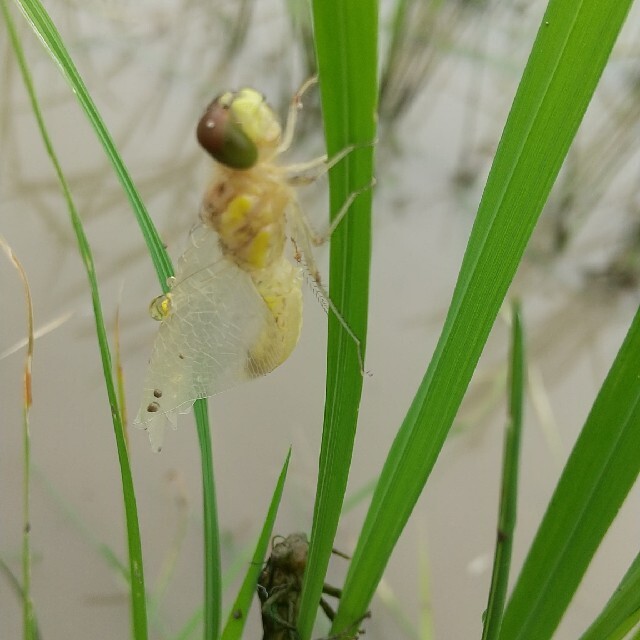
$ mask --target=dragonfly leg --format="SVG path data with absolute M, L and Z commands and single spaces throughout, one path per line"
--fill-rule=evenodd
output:
M 294 215 L 296 219 L 293 221 L 299 223 L 296 230 L 297 234 L 303 233 L 309 240 L 312 245 L 317 246 L 321 246 L 327 242 L 349 211 L 352 204 L 361 194 L 366 192 L 375 187 L 377 181 L 374 177 L 370 183 L 349 194 L 347 198 L 340 208 L 327 228 L 322 232 L 318 232 L 313 226 L 303 209 L 297 203 L 294 207 L 295 210 Z M 308 247 L 302 246 L 303 252 L 307 252 Z
M 295 186 L 302 186 L 312 184 L 328 172 L 333 167 L 355 150 L 373 146 L 377 143 L 377 139 L 366 143 L 349 144 L 329 159 L 326 154 L 317 157 L 305 162 L 296 163 L 285 166 L 284 168 L 288 176 L 288 182 Z
M 313 76 L 305 81 L 294 95 L 290 103 L 289 109 L 282 140 L 275 154 L 278 155 L 288 150 L 292 143 L 295 131 L 298 113 L 302 107 L 302 97 L 305 92 L 318 81 L 317 76 Z
M 360 628 L 360 624 L 366 619 L 371 617 L 371 612 L 367 612 L 353 623 L 340 632 L 331 636 L 320 639 L 321 640 L 357 640 L 365 631 Z
M 336 612 L 324 598 L 320 598 L 320 606 L 329 620 L 332 621 L 335 619 Z

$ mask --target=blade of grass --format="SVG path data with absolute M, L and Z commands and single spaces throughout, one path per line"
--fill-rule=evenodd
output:
M 68 321 L 75 315 L 75 311 L 68 311 L 59 315 L 52 320 L 39 327 L 34 329 L 34 339 L 38 339 L 57 329 Z M 2 360 L 10 355 L 17 352 L 29 343 L 27 338 L 23 338 L 6 348 L 4 351 L 0 352 L 0 360 Z
M 297 43 L 302 54 L 304 75 L 311 77 L 317 73 L 316 56 L 312 20 L 312 16 L 310 3 L 306 0 L 286 0 L 286 7 L 289 17 L 293 37 Z
M 213 77 L 218 76 L 230 62 L 236 59 L 238 54 L 245 42 L 251 23 L 255 6 L 255 0 L 241 0 L 236 3 L 237 9 L 237 13 L 227 31 L 228 35 L 228 40 L 223 53 L 220 57 L 220 65 Z
M 205 567 L 204 604 L 204 629 L 203 638 L 206 640 L 218 638 L 220 633 L 221 615 L 221 602 L 222 592 L 219 531 L 217 515 L 216 500 L 211 441 L 208 425 L 208 404 L 205 400 L 194 403 L 194 414 L 196 418 L 201 457 L 202 482 L 203 494 L 203 506 Z
M 30 423 L 29 416 L 32 401 L 32 392 L 31 377 L 34 342 L 34 322 L 32 298 L 27 275 L 21 263 L 5 239 L 0 235 L 0 247 L 17 271 L 23 285 L 27 314 L 27 346 L 25 358 L 23 378 L 23 489 L 23 525 L 22 570 L 23 630 L 23 640 L 35 640 L 38 635 L 31 592 L 31 561 L 32 557 L 30 539 L 31 526 L 30 521 L 31 453 Z
M 482 640 L 495 640 L 499 632 L 506 599 L 517 510 L 518 475 L 523 408 L 523 399 L 525 383 L 525 361 L 523 332 L 519 305 L 514 303 L 512 313 L 512 341 L 511 350 L 509 420 L 505 436 L 503 460 L 503 472 L 500 501 L 497 536 L 490 590 L 483 632 Z
M 226 566 L 222 576 L 222 593 L 227 592 L 228 586 L 234 582 L 246 569 L 247 564 L 251 561 L 255 549 L 255 545 L 243 545 L 239 549 L 233 544 L 229 544 L 231 539 L 228 537 L 221 538 L 223 554 L 226 546 L 227 552 L 233 556 L 231 562 Z M 188 618 L 182 629 L 175 634 L 174 640 L 184 640 L 192 636 L 194 628 L 198 626 L 203 617 L 203 607 L 199 605 Z
M 377 64 L 377 2 L 370 0 L 360 2 L 316 1 L 312 5 L 327 152 L 330 157 L 351 144 L 372 145 L 376 134 Z M 308 640 L 311 634 L 342 507 L 352 454 L 363 381 L 356 345 L 331 312 L 329 316 L 326 397 L 318 480 L 308 559 L 300 605 L 299 630 L 302 640 Z M 372 192 L 369 188 L 357 196 L 348 214 L 331 237 L 330 276 L 330 293 L 332 300 L 360 342 L 362 357 L 365 351 L 368 305 Z M 331 212 L 334 217 L 351 194 L 371 184 L 373 169 L 373 146 L 365 146 L 355 150 L 331 170 L 329 175 Z
M 638 554 L 603 610 L 585 633 L 581 636 L 580 640 L 618 640 L 622 638 L 640 622 L 640 554 Z
M 272 534 L 272 532 L 283 491 L 291 455 L 291 449 L 289 449 L 282 470 L 278 479 L 266 517 L 254 551 L 253 558 L 246 573 L 244 580 L 232 607 L 220 640 L 240 640 L 245 625 L 249 609 L 256 590 L 258 579 L 263 567 L 265 557 Z
M 165 599 L 167 592 L 173 581 L 179 561 L 185 545 L 189 531 L 190 517 L 189 501 L 186 494 L 178 489 L 177 500 L 175 497 L 176 507 L 176 515 L 173 535 L 160 565 L 152 592 L 148 596 L 148 607 L 149 625 L 165 637 L 169 634 L 163 627 L 161 615 L 165 608 Z
M 121 410 L 125 440 L 128 449 L 129 447 L 129 439 L 128 424 L 124 369 L 122 363 L 122 356 L 120 336 L 120 303 L 118 303 L 114 320 L 114 330 L 113 334 L 115 357 L 115 369 L 117 385 L 117 393 L 118 403 Z
M 107 567 L 126 583 L 130 583 L 130 576 L 128 568 L 120 559 L 114 549 L 99 539 L 83 520 L 78 511 L 60 492 L 49 480 L 38 466 L 34 464 L 33 469 L 35 477 L 39 479 L 41 487 L 45 490 L 48 500 L 54 503 L 57 508 L 61 510 L 64 516 L 79 533 L 81 537 L 104 561 Z
M 81 220 L 74 203 L 65 177 L 47 131 L 31 77 L 14 24 L 5 0 L 0 0 L 11 41 L 44 145 L 49 156 L 61 186 L 76 236 L 79 250 L 85 266 L 90 290 L 104 379 L 111 411 L 120 468 L 124 501 L 129 555 L 129 569 L 131 577 L 131 603 L 133 636 L 138 640 L 145 640 L 147 636 L 147 621 L 142 554 L 135 494 L 124 433 L 121 413 L 118 404 L 112 369 L 112 361 L 105 327 L 98 286 L 92 254 Z
M 224 592 L 226 585 L 235 580 L 251 558 L 257 556 L 257 551 L 247 548 L 236 554 L 234 560 L 226 570 L 222 578 L 222 587 Z M 179 632 L 175 635 L 174 640 L 187 640 L 193 636 L 197 627 L 200 623 L 203 617 L 203 610 L 200 606 L 189 618 L 187 622 Z M 281 493 L 280 482 L 284 483 L 289 460 L 290 454 L 286 459 L 283 471 L 285 476 L 281 475 L 275 491 Z M 234 620 L 232 624 L 232 629 L 228 632 L 229 621 L 225 626 L 222 637 L 226 637 L 225 634 L 235 632 L 237 622 Z M 245 616 L 248 606 L 245 610 L 239 600 L 236 605 L 231 609 L 231 614 L 241 608 Z M 277 504 L 272 501 L 272 505 L 277 511 L 277 506 L 280 501 L 281 494 L 277 499 Z M 251 593 L 255 591 L 257 579 L 257 575 Z M 264 551 L 262 557 L 256 562 L 261 565 L 264 555 Z M 267 518 L 271 518 L 271 511 L 268 512 Z M 267 534 L 267 545 L 269 539 Z M 277 494 L 274 493 L 274 500 Z M 271 530 L 273 523 L 272 523 L 269 530 Z M 256 563 L 253 561 L 252 566 Z
M 0 573 L 4 574 L 11 587 L 21 600 L 24 602 L 24 591 L 19 581 L 10 569 L 4 560 L 0 559 Z M 37 620 L 35 617 L 35 612 L 33 612 L 33 625 L 34 631 L 32 636 L 33 640 L 40 640 L 41 637 L 38 628 Z
M 395 545 L 428 478 L 450 428 L 479 357 L 538 217 L 593 93 L 629 7 L 631 0 L 581 0 L 552 0 L 542 22 L 501 139 L 482 198 L 444 326 L 433 357 L 384 465 L 349 571 L 333 628 L 337 632 L 364 614 Z
M 343 504 L 342 514 L 345 515 L 363 503 L 366 499 L 371 497 L 375 488 L 377 481 L 377 477 L 375 479 L 368 481 L 360 487 L 347 496 L 346 497 Z
M 543 640 L 551 637 L 574 594 L 594 554 L 640 471 L 640 387 L 640 313 L 639 309 L 602 387 L 564 469 L 546 513 L 530 549 L 506 610 L 500 635 L 503 640 L 516 640 L 532 638 Z
M 200 608 L 194 612 L 182 629 L 172 640 L 190 640 L 195 636 L 197 628 L 200 626 L 203 614 L 202 608 Z
M 432 604 L 431 590 L 430 569 L 425 529 L 422 526 L 423 534 L 419 537 L 425 542 L 421 544 L 418 550 L 419 595 L 420 599 L 419 632 L 420 640 L 436 640 L 435 627 Z
M 158 277 L 160 286 L 165 293 L 169 290 L 168 278 L 174 274 L 170 259 L 105 125 L 53 22 L 39 0 L 16 0 L 25 16 L 68 82 L 100 140 L 130 202 L 148 249 Z M 206 528 L 207 520 L 205 516 L 204 547 L 204 573 L 205 639 L 214 638 L 219 628 L 221 591 L 211 591 L 219 584 L 220 562 L 213 470 L 210 453 L 201 448 L 203 483 L 203 508 L 215 524 L 213 528 Z M 194 414 L 200 443 L 209 442 L 210 438 L 206 399 L 199 399 L 194 405 Z
M 386 581 L 382 579 L 379 584 L 376 593 L 377 600 L 384 606 L 386 617 L 393 621 L 400 631 L 400 636 L 405 640 L 424 640 L 418 628 L 414 627 L 413 622 L 413 615 L 408 615 L 403 606 L 403 602 Z

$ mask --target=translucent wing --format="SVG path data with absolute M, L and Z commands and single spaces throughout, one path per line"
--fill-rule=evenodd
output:
M 192 244 L 178 261 L 175 281 L 167 298 L 166 313 L 155 340 L 145 380 L 142 402 L 134 422 L 148 431 L 152 447 L 156 451 L 161 449 L 166 419 L 175 429 L 178 413 L 187 413 L 196 399 L 213 395 L 250 378 L 268 373 L 280 363 L 276 345 L 277 328 L 273 315 L 256 289 L 250 275 L 221 254 L 216 232 L 201 225 L 191 235 Z M 259 344 L 260 351 L 259 365 L 252 357 L 252 349 Z

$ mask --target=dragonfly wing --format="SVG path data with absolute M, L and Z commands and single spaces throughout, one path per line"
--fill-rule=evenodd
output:
M 152 446 L 156 451 L 161 448 L 166 420 L 175 428 L 178 414 L 188 412 L 196 399 L 210 396 L 234 386 L 243 381 L 269 372 L 279 364 L 275 346 L 273 357 L 269 352 L 269 336 L 277 333 L 274 317 L 258 292 L 249 274 L 221 254 L 216 232 L 202 225 L 191 234 L 192 243 L 178 262 L 175 281 L 170 294 L 170 310 L 162 322 L 155 340 L 145 380 L 143 398 L 135 423 L 148 430 Z M 259 342 L 262 356 L 260 369 L 253 365 L 251 351 Z M 267 343 L 267 354 L 262 355 Z

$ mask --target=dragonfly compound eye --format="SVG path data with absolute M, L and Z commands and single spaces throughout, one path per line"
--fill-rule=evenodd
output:
M 257 163 L 258 157 L 258 151 L 257 146 L 234 116 L 232 105 L 227 99 L 228 94 L 224 94 L 212 102 L 207 108 L 198 124 L 196 132 L 197 138 L 201 146 L 217 161 L 224 165 L 233 169 L 249 169 Z

